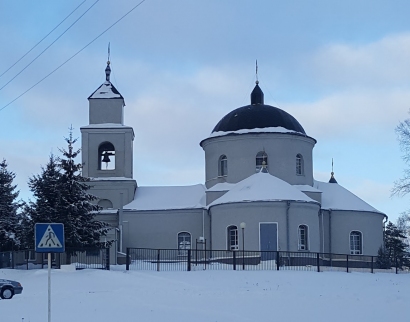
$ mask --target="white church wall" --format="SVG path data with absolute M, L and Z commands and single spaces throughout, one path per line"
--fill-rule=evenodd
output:
M 223 182 L 236 183 L 248 177 L 256 172 L 256 156 L 258 152 L 265 151 L 268 156 L 268 171 L 273 175 L 291 184 L 297 184 L 302 185 L 304 184 L 313 185 L 313 174 L 312 151 L 315 144 L 315 140 L 311 138 L 297 135 L 281 133 L 248 133 L 250 134 L 230 135 L 210 138 L 203 141 L 202 146 L 205 152 L 206 182 L 207 189 L 218 183 Z M 218 177 L 218 166 L 220 155 L 227 155 L 227 177 Z M 300 153 L 303 157 L 304 167 L 302 175 L 296 175 L 296 155 Z
M 112 123 L 123 124 L 123 114 L 124 100 L 119 98 L 120 99 L 116 99 L 110 98 L 112 99 L 89 99 L 89 124 L 97 124 Z
M 209 220 L 205 211 L 201 209 L 189 209 L 187 210 L 139 211 L 124 210 L 122 219 L 123 223 L 124 239 L 124 247 L 150 248 L 173 249 L 178 248 L 178 233 L 183 232 L 187 232 L 191 234 L 191 247 L 195 248 L 195 240 L 200 237 L 204 236 L 209 246 Z
M 118 209 L 122 206 L 132 201 L 135 193 L 136 183 L 134 180 L 118 180 L 120 179 L 105 180 L 92 180 L 88 183 L 92 188 L 89 192 L 100 199 L 105 199 L 111 201 L 114 209 Z M 122 205 L 121 202 L 121 197 L 122 199 Z M 98 200 L 95 201 L 98 203 Z
M 246 203 L 224 204 L 213 206 L 210 210 L 211 216 L 212 248 L 216 250 L 222 250 L 227 249 L 228 243 L 227 228 L 232 225 L 237 226 L 239 230 L 241 222 L 246 223 L 245 234 L 245 249 L 248 250 L 260 251 L 260 223 L 277 223 L 278 227 L 278 250 L 287 251 L 285 250 L 298 251 L 298 235 L 297 230 L 299 225 L 304 224 L 309 227 L 310 251 L 319 251 L 319 226 L 318 217 L 319 205 L 311 203 L 299 203 L 291 202 L 289 210 L 289 250 L 287 247 L 288 238 L 286 213 L 287 209 L 287 201 L 280 202 L 258 202 Z M 239 248 L 241 249 L 242 241 L 242 232 L 239 231 Z
M 332 210 L 331 215 L 331 252 L 341 254 L 350 254 L 350 233 L 353 231 L 360 231 L 362 234 L 362 255 L 372 255 L 376 256 L 379 248 L 383 242 L 383 224 L 384 214 L 379 213 L 352 211 L 342 211 Z
M 87 153 L 82 152 L 83 171 L 83 175 L 89 177 L 120 177 L 133 178 L 133 166 L 132 162 L 133 158 L 133 152 L 132 145 L 134 133 L 132 127 L 105 128 L 101 127 L 99 128 L 81 127 L 82 137 L 82 151 L 87 151 Z M 104 164 L 101 165 L 101 169 L 99 169 L 99 146 L 104 142 L 109 142 L 113 144 L 115 149 L 115 169 L 109 170 L 111 169 L 105 170 Z

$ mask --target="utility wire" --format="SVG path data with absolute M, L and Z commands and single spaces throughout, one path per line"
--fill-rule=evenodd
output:
M 101 0 L 96 0 L 82 15 L 78 18 L 59 36 L 48 46 L 39 54 L 27 65 L 19 72 L 5 84 L 0 88 L 0 92 L 3 89 L 10 83 L 25 70 L 35 61 L 46 51 L 57 41 L 75 24 L 97 3 Z
M 55 30 L 66 20 L 83 4 L 87 1 L 85 0 L 81 3 L 67 16 L 55 27 L 45 36 L 38 42 L 27 52 L 19 59 L 0 75 L 0 78 L 19 62 L 26 56 L 35 48 L 46 38 Z
M 147 0 L 142 0 L 125 14 L 115 22 L 96 37 L 90 42 L 64 62 L 44 77 L 28 89 L 13 100 L 1 108 L 0 107 L 0 111 L 4 110 L 6 107 L 10 105 L 18 99 L 28 92 L 33 88 L 39 84 L 55 72 L 72 59 L 104 34 L 133 11 L 143 3 Z

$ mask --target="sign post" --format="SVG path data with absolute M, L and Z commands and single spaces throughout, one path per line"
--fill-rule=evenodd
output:
M 65 251 L 64 229 L 64 225 L 60 223 L 36 223 L 35 226 L 35 251 L 39 253 L 48 253 L 48 322 L 51 322 L 51 253 L 61 253 Z

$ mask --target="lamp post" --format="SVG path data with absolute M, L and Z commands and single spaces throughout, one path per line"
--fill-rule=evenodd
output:
M 244 259 L 245 255 L 244 257 L 245 252 L 243 251 L 245 251 L 244 244 L 244 231 L 246 227 L 246 223 L 245 222 L 241 222 L 240 225 L 240 227 L 242 231 L 242 267 L 244 271 L 245 269 L 245 263 Z

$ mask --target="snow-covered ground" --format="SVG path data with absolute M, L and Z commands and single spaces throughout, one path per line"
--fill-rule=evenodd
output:
M 187 321 L 192 322 L 235 321 L 379 321 L 406 320 L 410 296 L 410 274 L 325 272 L 289 271 L 203 271 L 181 272 L 125 271 L 123 266 L 114 270 L 106 271 L 89 269 L 78 271 L 52 270 L 52 321 L 58 322 L 153 321 Z M 11 300 L 0 300 L 0 321 L 9 322 L 32 322 L 47 322 L 47 270 L 21 270 L 1 269 L 0 278 L 19 280 L 24 287 L 23 294 L 17 295 Z

